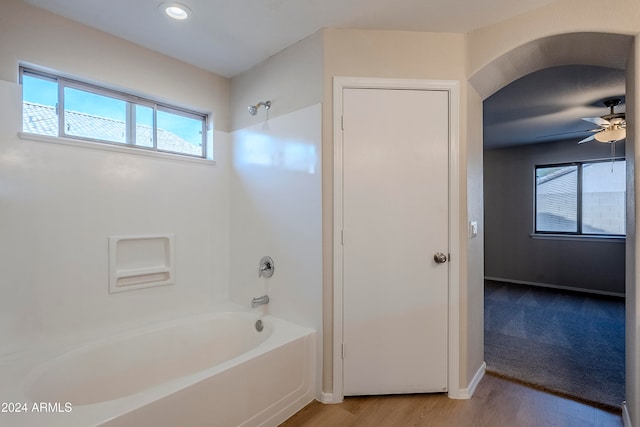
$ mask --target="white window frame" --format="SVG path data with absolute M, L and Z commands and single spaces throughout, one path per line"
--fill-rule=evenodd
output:
M 136 154 L 147 153 L 160 153 L 172 156 L 180 156 L 195 160 L 199 159 L 212 160 L 211 145 L 208 140 L 208 130 L 210 126 L 210 118 L 208 114 L 191 110 L 117 90 L 53 73 L 29 66 L 21 65 L 19 69 L 20 84 L 22 84 L 24 74 L 52 81 L 58 85 L 58 103 L 56 107 L 56 113 L 58 117 L 58 131 L 56 137 L 35 133 L 21 132 L 21 138 L 26 139 L 46 140 L 59 139 L 63 141 L 75 141 L 88 143 L 105 144 L 105 146 L 122 148 L 126 151 L 139 150 Z M 124 101 L 127 103 L 127 109 L 125 122 L 126 132 L 124 143 L 94 138 L 90 138 L 66 133 L 64 116 L 65 112 L 64 91 L 66 87 L 72 88 Z M 165 150 L 158 148 L 157 121 L 157 111 L 163 111 L 173 114 L 200 120 L 202 124 L 201 133 L 202 137 L 201 146 L 202 150 L 200 155 L 177 151 Z M 135 105 L 147 106 L 153 110 L 153 147 L 135 144 Z

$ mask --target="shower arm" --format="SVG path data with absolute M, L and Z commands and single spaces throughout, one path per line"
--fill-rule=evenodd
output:
M 263 102 L 262 101 L 254 105 L 249 106 L 248 109 L 249 113 L 253 116 L 255 116 L 260 106 L 264 106 L 265 109 L 268 110 L 271 108 L 271 101 L 268 100 Z

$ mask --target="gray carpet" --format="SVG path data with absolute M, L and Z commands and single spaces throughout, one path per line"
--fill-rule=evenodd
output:
M 590 294 L 546 289 L 537 287 L 485 281 L 485 358 L 488 371 L 509 378 L 594 405 L 618 411 L 624 398 L 624 298 L 602 297 Z

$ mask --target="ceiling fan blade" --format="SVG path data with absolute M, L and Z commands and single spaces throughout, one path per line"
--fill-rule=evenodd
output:
M 589 142 L 595 139 L 595 134 L 594 134 L 592 135 L 591 135 L 586 138 L 585 138 L 578 142 L 578 144 L 580 144 L 584 143 Z
M 598 132 L 602 129 L 595 129 L 591 130 L 587 129 L 585 130 L 581 130 L 571 131 L 545 135 L 537 136 L 536 139 L 548 138 L 551 137 L 567 135 L 579 133 L 592 132 Z
M 607 120 L 604 119 L 600 117 L 591 117 L 587 118 L 583 118 L 581 119 L 595 124 L 597 124 L 596 125 L 605 127 L 610 125 L 611 123 Z

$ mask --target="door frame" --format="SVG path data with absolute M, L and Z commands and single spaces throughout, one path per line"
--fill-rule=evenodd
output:
M 448 188 L 449 200 L 449 247 L 450 259 L 447 264 L 449 276 L 448 290 L 448 342 L 447 379 L 448 397 L 453 398 L 468 398 L 460 386 L 460 241 L 461 234 L 460 215 L 460 166 L 459 161 L 460 81 L 450 80 L 396 79 L 351 77 L 333 77 L 333 84 L 333 236 L 333 397 L 333 402 L 340 402 L 344 399 L 342 346 L 343 340 L 343 251 L 342 241 L 343 219 L 343 139 L 342 135 L 343 89 L 376 89 L 433 90 L 449 92 L 449 184 Z

